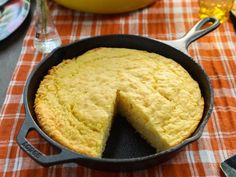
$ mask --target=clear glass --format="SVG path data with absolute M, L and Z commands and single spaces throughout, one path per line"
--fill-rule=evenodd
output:
M 221 23 L 227 20 L 229 16 L 229 13 L 233 5 L 234 1 L 235 0 L 199 0 L 200 12 L 199 10 L 200 18 L 213 17 L 214 17 L 220 20 Z
M 34 47 L 37 51 L 44 53 L 49 53 L 54 49 L 60 46 L 61 44 L 61 40 L 59 35 L 54 25 L 52 18 L 48 9 L 47 2 L 46 0 L 36 0 L 35 25 Z

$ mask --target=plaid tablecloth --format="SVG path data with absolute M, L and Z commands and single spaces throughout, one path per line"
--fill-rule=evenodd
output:
M 206 127 L 201 138 L 197 141 L 185 147 L 173 158 L 163 163 L 142 171 L 117 173 L 96 171 L 72 163 L 53 166 L 48 168 L 41 166 L 35 162 L 25 153 L 19 148 L 16 142 L 16 137 L 25 117 L 25 113 L 23 105 L 23 89 L 28 76 L 32 70 L 42 59 L 43 55 L 35 52 L 33 48 L 34 22 L 33 21 L 24 40 L 22 50 L 8 89 L 5 100 L 0 112 L 0 176 L 35 176 L 49 177 L 68 176 L 78 176 L 82 177 L 89 176 L 115 176 L 124 177 L 128 176 L 143 177 L 171 177 L 206 176 L 210 177 L 223 176 L 218 164 L 236 152 L 236 35 L 231 21 L 226 22 L 217 29 L 199 40 L 190 46 L 189 52 L 204 68 L 209 76 L 214 88 L 215 98 L 215 102 L 214 110 Z M 104 34 L 114 34 L 121 33 L 136 34 L 161 39 L 175 39 L 180 37 L 186 32 L 199 20 L 198 15 L 198 4 L 197 0 L 159 0 L 155 4 L 144 9 L 130 13 L 120 15 L 106 16 L 81 13 L 64 8 L 52 2 L 49 2 L 50 8 L 55 21 L 56 26 L 64 44 L 66 44 L 82 38 Z M 38 136 L 35 132 L 30 138 L 32 144 L 43 149 L 50 152 L 51 147 L 43 141 L 39 140 Z

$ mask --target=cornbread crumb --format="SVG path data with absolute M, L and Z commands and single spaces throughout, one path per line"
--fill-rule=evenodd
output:
M 167 149 L 180 143 L 192 134 L 198 125 L 202 117 L 204 104 L 198 84 L 191 77 L 181 66 L 172 60 L 156 54 L 138 50 L 119 48 L 96 48 L 85 53 L 77 58 L 66 60 L 51 69 L 41 82 L 36 95 L 35 104 L 35 110 L 39 124 L 44 131 L 52 138 L 71 150 L 93 157 L 101 157 L 103 151 L 108 137 L 114 115 L 118 112 L 124 115 L 131 124 L 141 135 L 145 139 L 154 147 L 159 151 Z

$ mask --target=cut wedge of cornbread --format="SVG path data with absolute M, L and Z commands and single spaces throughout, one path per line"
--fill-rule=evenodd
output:
M 153 53 L 131 49 L 109 48 L 98 48 L 89 51 L 82 55 L 76 58 L 64 61 L 51 69 L 41 82 L 36 95 L 35 104 L 35 110 L 39 124 L 44 131 L 52 138 L 71 150 L 93 157 L 101 157 L 103 151 L 108 137 L 114 115 L 119 112 L 126 117 L 133 126 L 157 151 L 161 151 L 176 145 L 181 142 L 192 134 L 201 120 L 204 104 L 198 84 L 191 77 L 181 66 L 172 60 Z

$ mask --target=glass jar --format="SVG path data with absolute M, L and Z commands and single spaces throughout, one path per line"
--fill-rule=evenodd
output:
M 220 20 L 221 23 L 227 20 L 229 16 L 229 13 L 233 5 L 234 1 L 235 0 L 199 0 L 200 12 L 199 10 L 200 18 L 213 17 L 214 17 Z
M 50 52 L 61 45 L 61 40 L 59 35 L 53 22 L 52 16 L 51 15 L 47 4 L 47 0 L 36 0 L 35 22 L 35 29 L 34 44 L 34 48 L 38 51 L 44 53 L 48 53 Z

